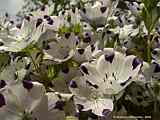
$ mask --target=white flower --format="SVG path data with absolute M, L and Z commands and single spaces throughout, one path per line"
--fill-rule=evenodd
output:
M 40 37 L 40 41 L 39 39 L 40 43 L 39 44 L 42 42 L 53 39 L 57 39 L 56 37 L 60 28 L 65 27 L 63 26 L 67 27 L 69 26 L 68 22 L 65 20 L 63 16 L 52 16 L 44 15 L 43 18 L 37 18 L 43 22 L 43 27 L 44 31 L 42 35 Z
M 66 94 L 56 93 L 50 92 L 52 93 L 46 93 L 45 89 L 43 85 L 37 82 L 25 81 L 17 83 L 18 82 L 14 82 L 8 86 L 8 84 L 4 82 L 6 81 L 1 81 L 0 84 L 1 89 L 0 90 L 0 117 L 4 120 L 45 120 L 43 119 L 50 120 L 64 120 L 65 116 L 63 109 L 65 105 L 65 102 L 69 100 L 72 96 L 72 94 Z
M 76 46 L 77 46 L 79 41 L 78 40 L 77 36 L 72 33 L 65 33 L 63 36 L 57 37 L 56 41 L 53 41 L 48 44 L 48 47 L 50 47 L 46 50 L 44 50 L 44 54 L 45 53 L 47 57 L 45 58 L 44 56 L 44 59 L 48 59 L 58 62 L 64 62 L 72 58 L 75 53 Z
M 74 77 L 82 75 L 81 74 L 79 69 L 77 69 L 79 68 L 66 66 L 62 68 L 58 74 L 58 76 L 52 80 L 53 87 L 52 87 L 55 91 L 59 92 L 68 93 L 70 92 L 68 84 L 69 84 L 70 80 L 72 80 Z
M 10 120 L 8 119 L 16 120 L 20 120 L 25 117 L 31 117 L 33 120 L 34 114 L 32 117 L 32 112 L 40 102 L 45 93 L 45 89 L 42 84 L 36 82 L 26 81 L 21 82 L 23 83 L 19 82 L 19 83 L 14 82 L 8 86 L 5 87 L 0 90 L 0 117 L 4 119 L 5 120 Z
M 147 68 L 146 69 L 144 73 L 146 80 L 151 82 L 152 81 L 156 81 L 160 79 L 160 64 L 155 61 L 152 61 L 151 65 Z
M 154 61 L 160 64 L 160 48 L 156 48 L 152 51 L 152 55 L 153 61 Z
M 11 80 L 23 80 L 28 71 L 28 67 L 30 66 L 30 59 L 26 57 L 16 57 L 15 59 L 11 59 L 10 64 L 6 66 L 5 67 L 0 73 L 0 79 L 3 80 L 10 81 L 11 83 Z
M 67 19 L 66 21 L 63 15 L 55 16 L 49 16 L 45 15 L 42 17 L 44 17 L 43 21 L 44 21 L 46 29 L 47 30 L 52 30 L 54 32 L 58 32 L 58 31 L 60 28 L 66 26 L 64 27 L 69 27 L 69 22 L 68 24 Z
M 96 44 L 92 44 L 88 46 L 85 48 L 81 47 L 83 48 L 78 48 L 80 47 L 76 48 L 75 56 L 74 54 L 73 58 L 74 60 L 81 63 L 87 61 L 89 61 L 96 57 L 96 54 L 100 51 L 98 49 L 97 42 Z
M 127 40 L 131 37 L 132 37 L 136 36 L 139 32 L 139 30 L 137 27 L 136 29 L 132 27 L 134 26 L 131 24 L 129 25 L 124 25 L 124 27 L 120 28 L 119 26 L 113 29 L 110 30 L 112 31 L 116 34 L 119 34 L 119 39 L 122 40 Z
M 31 12 L 31 16 L 32 15 L 38 18 L 42 18 L 45 16 L 43 15 L 48 15 L 49 16 L 53 14 L 54 8 L 53 9 L 54 5 L 49 6 L 45 5 L 43 6 L 39 9 L 36 11 Z
M 83 110 L 85 111 L 91 109 L 93 113 L 97 114 L 95 115 L 103 116 L 103 114 L 113 110 L 113 105 L 112 101 L 110 97 L 113 96 L 118 95 L 119 98 L 123 91 L 126 88 L 138 74 L 139 71 L 142 64 L 136 57 L 132 55 L 128 56 L 123 55 L 123 54 L 113 50 L 112 48 L 106 48 L 102 51 L 99 51 L 99 53 L 97 53 L 97 57 L 98 57 L 96 61 L 92 61 L 87 63 L 83 63 L 80 67 L 84 75 L 84 76 L 73 79 L 70 83 L 70 88 L 72 92 L 75 96 L 75 103 L 83 106 Z
M 68 20 L 68 22 L 69 22 L 73 25 L 80 24 L 80 22 L 81 16 L 80 16 L 78 8 L 74 8 L 72 9 L 71 9 L 60 12 L 60 15 L 58 16 L 62 16 L 66 19 L 64 20 Z M 69 21 L 68 19 L 69 17 Z
M 138 14 L 138 13 L 140 9 L 140 5 L 136 2 L 126 2 L 128 7 L 131 11 L 132 12 L 136 14 Z
M 4 44 L 1 46 L 0 45 L 0 50 L 15 52 L 18 52 L 22 50 L 28 46 L 32 43 L 36 43 L 39 39 L 39 38 L 44 31 L 43 30 L 43 24 L 40 23 L 43 23 L 39 20 L 41 19 L 36 20 L 36 21 L 31 18 L 31 17 L 27 17 L 29 18 L 24 19 L 22 24 L 21 29 L 16 28 L 12 28 L 11 30 L 11 34 L 9 34 L 6 38 L 2 38 L 2 41 L 0 41 Z
M 80 12 L 80 14 L 85 21 L 89 23 L 93 26 L 98 26 L 96 27 L 100 26 L 105 25 L 105 24 L 107 20 L 106 20 L 108 16 L 110 11 L 111 1 L 108 0 L 107 2 L 109 3 L 107 5 L 103 5 L 102 3 L 97 1 L 93 6 L 90 4 L 86 4 L 86 5 Z
M 87 82 L 86 78 L 84 77 L 79 77 L 81 78 L 76 78 L 71 81 L 70 84 L 70 88 L 71 92 L 75 95 L 74 97 L 74 101 L 77 106 L 78 112 L 83 111 L 87 111 L 92 110 L 93 113 L 99 116 L 104 116 L 106 114 L 107 116 L 107 112 L 110 113 L 113 109 L 113 103 L 112 99 L 103 97 L 101 93 L 97 91 L 95 87 L 97 87 L 93 85 L 94 87 L 90 86 L 89 81 Z
M 1 15 L 0 13 L 0 31 L 3 32 L 1 31 L 6 30 L 13 27 L 12 25 L 13 25 L 9 20 L 9 18 L 7 14 L 5 15 Z

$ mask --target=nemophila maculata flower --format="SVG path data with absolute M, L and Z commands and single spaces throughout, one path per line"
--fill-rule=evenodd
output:
M 35 20 L 30 17 L 29 19 L 27 16 L 27 18 L 23 20 L 21 28 L 19 28 L 15 27 L 11 29 L 10 34 L 9 34 L 4 38 L 2 38 L 2 42 L 3 44 L 4 45 L 0 46 L 0 50 L 13 52 L 19 52 L 21 51 L 32 43 L 36 43 L 39 39 L 39 38 L 44 31 L 43 29 L 43 25 L 41 23 L 40 19 Z
M 29 70 L 28 66 L 29 68 L 30 66 L 30 62 L 31 62 L 29 58 L 25 57 L 15 57 L 14 59 L 11 59 L 10 63 L 7 65 L 5 67 L 1 72 L 0 75 L 0 79 L 5 80 L 10 83 L 11 82 L 13 81 L 11 80 L 23 80 L 25 76 Z
M 43 85 L 37 82 L 27 81 L 25 80 L 21 82 L 13 82 L 13 83 L 9 85 L 5 85 L 3 80 L 1 80 L 0 85 L 2 87 L 0 90 L 0 117 L 4 119 L 5 120 L 13 119 L 14 120 L 45 120 L 43 119 L 50 120 L 64 120 L 64 110 L 65 102 L 69 100 L 72 96 L 72 94 L 66 94 L 56 93 L 50 92 L 52 93 L 46 93 L 45 89 Z
M 49 45 L 49 49 L 45 50 L 43 51 L 51 57 L 49 59 L 59 63 L 64 62 L 72 58 L 75 53 L 76 46 L 77 46 L 79 41 L 78 40 L 77 36 L 73 33 L 67 32 L 68 33 L 64 33 L 64 35 L 60 36 L 58 36 L 56 41 L 52 41 L 47 45 Z M 46 57 L 45 59 L 47 59 Z
M 79 8 L 75 8 L 71 9 L 63 11 L 60 12 L 59 16 L 64 16 L 64 18 L 67 22 L 68 20 L 68 23 L 72 24 L 70 25 L 75 25 L 80 23 L 80 19 L 81 19 L 78 9 Z
M 160 64 L 160 48 L 155 48 L 152 52 L 152 56 L 153 60 Z
M 36 119 L 36 115 L 32 115 L 32 112 L 39 103 L 40 102 L 42 98 L 45 93 L 45 90 L 42 84 L 35 82 L 27 81 L 19 82 L 14 82 L 9 85 L 7 85 L 4 87 L 0 89 L 0 97 L 1 95 L 0 104 L 0 117 L 4 119 L 5 120 L 11 119 L 16 120 L 22 120 L 20 119 L 27 120 L 32 120 Z M 1 83 L 3 83 L 2 80 Z
M 75 104 L 77 104 L 83 106 L 83 107 L 82 111 L 86 111 L 90 110 L 97 115 L 102 116 L 104 115 L 104 111 L 109 111 L 106 113 L 110 113 L 113 109 L 113 102 L 111 98 L 113 98 L 110 96 L 115 96 L 121 93 L 134 79 L 138 74 L 140 70 L 142 63 L 137 57 L 132 55 L 128 56 L 126 56 L 122 53 L 118 52 L 111 48 L 106 48 L 103 50 L 99 51 L 99 57 L 94 61 L 81 64 L 80 68 L 83 74 L 83 76 L 82 77 L 78 77 L 74 79 L 70 82 L 70 87 L 71 91 L 75 96 Z
M 117 28 L 111 29 L 112 33 L 113 31 L 114 33 L 119 35 L 119 39 L 122 41 L 130 41 L 130 39 L 134 37 L 138 34 L 139 30 L 138 28 L 133 28 L 135 27 L 131 24 L 129 25 L 124 25 L 124 26 L 120 28 L 119 25 Z
M 52 87 L 55 91 L 60 92 L 66 93 L 70 93 L 70 90 L 68 88 L 69 86 L 68 85 L 71 79 L 72 80 L 74 77 L 79 76 L 81 75 L 80 70 L 76 67 L 64 66 L 66 67 L 62 67 L 59 72 L 57 76 L 57 77 L 52 80 L 53 87 Z M 59 87 L 60 86 L 62 87 Z
M 0 18 L 0 31 L 3 32 L 1 31 L 6 31 L 13 27 L 13 23 L 15 22 L 11 21 L 10 21 L 8 14 L 6 17 L 6 15 L 2 15 L 1 13 Z
M 109 1 L 107 1 L 108 3 L 104 5 L 100 2 L 95 2 L 95 4 L 94 5 L 88 4 L 83 8 L 80 10 L 80 14 L 82 18 L 83 19 L 90 24 L 95 27 L 97 27 L 105 25 L 107 17 L 108 17 L 110 10 L 111 5 L 111 1 L 107 0 Z
M 81 63 L 87 61 L 89 61 L 95 58 L 97 53 L 100 52 L 98 50 L 98 46 L 96 42 L 95 44 L 91 44 L 88 46 L 84 48 L 82 47 L 83 48 L 77 47 L 74 57 L 73 55 L 73 58 L 74 60 Z

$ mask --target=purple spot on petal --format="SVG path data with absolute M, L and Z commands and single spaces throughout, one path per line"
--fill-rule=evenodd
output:
M 45 15 L 43 16 L 45 20 L 46 19 L 47 19 L 51 16 Z
M 0 89 L 5 87 L 6 86 L 6 82 L 4 80 L 0 80 Z
M 49 25 L 53 25 L 54 22 L 51 18 L 48 22 Z
M 37 28 L 43 21 L 40 17 L 38 20 L 37 18 L 36 27 Z
M 79 68 L 84 72 L 84 73 L 89 75 L 88 69 L 83 65 Z
M 153 50 L 152 53 L 153 55 L 157 55 L 159 53 L 155 50 Z
M 83 54 L 85 50 L 81 48 L 80 49 L 79 47 L 78 52 L 81 56 Z
M 63 101 L 57 101 L 55 107 L 54 108 L 56 109 L 63 110 L 64 106 L 65 106 L 65 102 Z
M 143 62 L 139 59 L 138 58 L 134 58 L 133 63 L 132 61 L 133 70 L 140 64 Z
M 75 8 L 72 8 L 72 12 L 75 13 Z
M 19 29 L 21 29 L 22 24 L 18 24 L 15 26 Z
M 109 35 L 113 33 L 109 30 L 108 30 L 105 32 Z
M 80 104 L 77 104 L 77 108 L 79 111 L 83 111 L 81 110 L 84 109 L 84 106 Z
M 104 109 L 102 112 L 102 115 L 107 116 L 112 112 L 108 109 Z
M 156 63 L 155 66 L 154 72 L 156 73 L 160 72 L 160 65 Z
M 72 88 L 77 88 L 78 87 L 76 82 L 73 80 L 71 80 L 69 86 Z
M 45 7 L 44 4 L 41 8 L 41 11 L 45 11 Z
M 28 21 L 30 21 L 30 16 L 25 16 L 24 18 Z
M 100 10 L 103 14 L 106 10 L 108 8 L 106 7 L 101 7 Z
M 5 99 L 3 95 L 0 93 L 0 107 L 4 106 L 5 105 L 6 105 Z
M 85 14 L 86 13 L 86 9 L 84 8 L 82 8 L 83 13 Z
M 90 33 L 86 32 L 84 35 L 83 42 L 87 43 L 91 42 L 91 37 Z
M 84 43 L 89 43 L 91 41 L 91 37 L 89 35 L 87 38 L 86 36 L 83 40 Z
M 95 49 L 95 46 L 93 44 L 89 46 L 91 46 L 91 51 L 92 53 Z
M 72 33 L 65 33 L 65 38 L 68 39 L 69 39 L 69 38 L 71 34 Z
M 33 87 L 33 83 L 30 81 L 24 80 L 23 83 L 23 87 L 27 89 L 28 90 L 32 89 Z
M 87 80 L 86 79 L 86 83 L 90 86 L 95 87 L 93 88 L 98 89 L 99 88 L 98 85 L 94 84 Z
M 111 63 L 112 63 L 115 55 L 114 53 L 109 55 L 107 53 L 105 56 L 105 60 Z

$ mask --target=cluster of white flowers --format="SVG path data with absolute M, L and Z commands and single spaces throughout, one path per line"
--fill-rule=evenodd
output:
M 19 24 L 11 20 L 7 14 L 0 17 L 0 119 L 5 120 L 78 120 L 109 120 L 117 112 L 123 108 L 125 112 L 131 115 L 137 115 L 141 116 L 154 114 L 152 108 L 156 106 L 160 108 L 160 46 L 160 31 L 159 14 L 155 12 L 155 16 L 151 20 L 146 20 L 143 12 L 146 3 L 138 0 L 129 1 L 115 0 L 83 0 L 79 6 L 74 6 L 73 1 L 71 2 L 71 6 L 67 9 L 58 12 L 58 16 L 54 14 L 54 5 L 48 6 L 46 5 L 36 11 L 31 12 L 26 14 L 21 23 Z M 155 19 L 156 16 L 157 24 L 152 23 Z M 159 112 L 160 110 L 155 111 Z

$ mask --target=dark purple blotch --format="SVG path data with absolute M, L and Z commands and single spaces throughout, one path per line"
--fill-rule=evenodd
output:
M 78 51 L 78 52 L 81 56 L 83 54 L 85 50 L 83 48 L 79 48 Z
M 107 116 L 112 112 L 108 109 L 104 109 L 102 112 L 102 115 Z
M 93 44 L 89 46 L 91 46 L 91 51 L 92 53 L 95 49 L 95 46 Z
M 25 16 L 24 18 L 28 21 L 30 21 L 30 16 Z
M 5 87 L 6 86 L 6 82 L 4 80 L 0 80 L 0 89 Z
M 84 106 L 80 104 L 77 104 L 77 108 L 80 112 L 81 111 L 84 109 Z
M 153 55 L 157 55 L 159 53 L 155 50 L 153 50 L 152 53 Z
M 134 60 L 132 62 L 133 70 L 139 65 L 143 62 L 139 59 L 138 58 L 134 58 Z
M 107 53 L 105 56 L 105 60 L 111 63 L 112 63 L 115 55 L 113 52 L 112 54 L 108 55 Z
M 65 102 L 63 101 L 57 101 L 54 108 L 56 109 L 63 110 L 64 106 L 65 106 Z
M 5 104 L 6 106 L 6 102 L 3 94 L 0 93 L 0 108 L 4 106 Z
M 38 18 L 36 24 L 36 28 L 44 21 L 40 18 Z
M 86 9 L 84 8 L 82 8 L 83 13 L 86 14 Z
M 106 7 L 101 7 L 100 10 L 103 14 L 106 10 L 108 8 Z
M 90 86 L 95 88 L 96 89 L 100 88 L 97 86 L 99 85 L 94 84 L 87 80 L 86 79 L 86 83 Z
M 23 87 L 28 90 L 31 90 L 33 87 L 33 83 L 31 81 L 25 80 L 23 82 Z
M 73 80 L 71 80 L 69 86 L 72 88 L 77 88 L 78 87 L 77 83 Z
M 154 73 L 156 73 L 160 72 L 160 65 L 156 63 L 155 66 Z
M 49 25 L 53 25 L 54 22 L 51 18 L 48 22 Z
M 71 34 L 72 33 L 67 32 L 69 33 L 65 33 L 65 38 L 68 39 L 69 39 L 69 38 Z
M 83 65 L 79 68 L 84 72 L 84 73 L 89 75 L 88 69 Z

